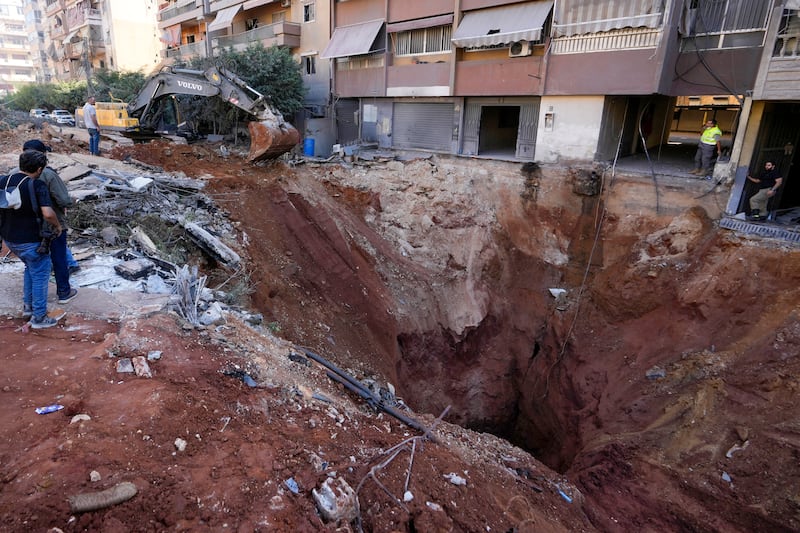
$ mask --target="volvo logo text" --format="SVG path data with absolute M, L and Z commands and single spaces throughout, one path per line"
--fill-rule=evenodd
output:
M 187 82 L 179 80 L 177 80 L 178 87 L 179 86 L 188 89 L 197 91 L 201 91 L 203 90 L 203 86 L 202 84 Z

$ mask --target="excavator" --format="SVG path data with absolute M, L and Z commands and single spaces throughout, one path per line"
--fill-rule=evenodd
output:
M 235 74 L 220 66 L 213 66 L 204 71 L 178 68 L 166 67 L 150 78 L 128 108 L 128 115 L 138 118 L 140 130 L 156 131 L 155 125 L 165 117 L 161 116 L 165 111 L 164 101 L 166 97 L 179 94 L 210 97 L 217 96 L 257 118 L 247 124 L 250 135 L 250 147 L 248 159 L 253 162 L 278 157 L 295 147 L 300 141 L 300 135 L 297 129 L 284 119 L 280 112 L 269 104 L 268 98 L 257 91 Z

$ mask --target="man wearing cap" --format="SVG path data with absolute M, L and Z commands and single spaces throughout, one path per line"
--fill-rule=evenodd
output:
M 99 144 L 100 139 L 99 126 L 95 105 L 96 99 L 91 95 L 83 107 L 83 119 L 89 134 L 89 150 L 92 155 L 100 155 Z
M 58 219 L 60 227 L 64 229 L 59 236 L 50 242 L 50 253 L 57 289 L 58 303 L 66 304 L 76 297 L 77 289 L 72 288 L 70 284 L 70 267 L 68 261 L 68 254 L 65 209 L 75 204 L 68 193 L 66 186 L 54 169 L 46 166 L 37 180 L 46 183 L 51 199 L 50 204 Z M 23 151 L 33 150 L 40 153 L 45 154 L 52 149 L 39 139 L 34 139 L 24 142 Z M 9 172 L 11 176 L 20 171 L 18 167 Z

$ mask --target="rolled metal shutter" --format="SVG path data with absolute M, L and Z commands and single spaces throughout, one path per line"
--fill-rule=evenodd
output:
M 392 144 L 394 148 L 423 149 L 446 152 L 450 152 L 453 133 L 454 107 L 453 103 L 395 103 L 393 109 Z
M 359 140 L 359 126 L 357 118 L 357 114 L 359 109 L 359 104 L 358 100 L 352 99 L 342 99 L 336 102 L 336 108 L 337 142 L 344 144 L 352 143 Z

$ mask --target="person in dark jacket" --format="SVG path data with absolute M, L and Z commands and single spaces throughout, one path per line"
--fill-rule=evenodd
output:
M 48 223 L 54 236 L 59 236 L 63 229 L 51 205 L 50 193 L 45 183 L 37 179 L 47 166 L 47 158 L 45 154 L 34 150 L 26 150 L 19 157 L 20 172 L 0 178 L 0 188 L 11 186 L 20 186 L 22 205 L 17 209 L 4 209 L 0 228 L 0 235 L 9 249 L 25 264 L 23 292 L 23 312 L 31 314 L 30 326 L 36 329 L 52 327 L 57 324 L 58 320 L 47 315 L 48 282 L 52 265 L 48 247 L 43 247 L 40 219 Z M 34 210 L 31 195 L 34 195 L 39 209 Z
M 74 201 L 70 197 L 66 186 L 56 171 L 48 165 L 37 180 L 44 182 L 47 186 L 51 197 L 51 206 L 56 213 L 63 230 L 61 235 L 51 241 L 50 252 L 57 290 L 58 304 L 66 304 L 77 296 L 77 289 L 71 287 L 70 280 L 71 269 L 69 262 L 71 255 L 67 246 L 66 217 L 65 209 L 74 205 Z M 51 150 L 45 143 L 38 139 L 34 139 L 24 142 L 23 150 L 35 150 L 45 154 Z M 18 167 L 9 173 L 18 172 Z

